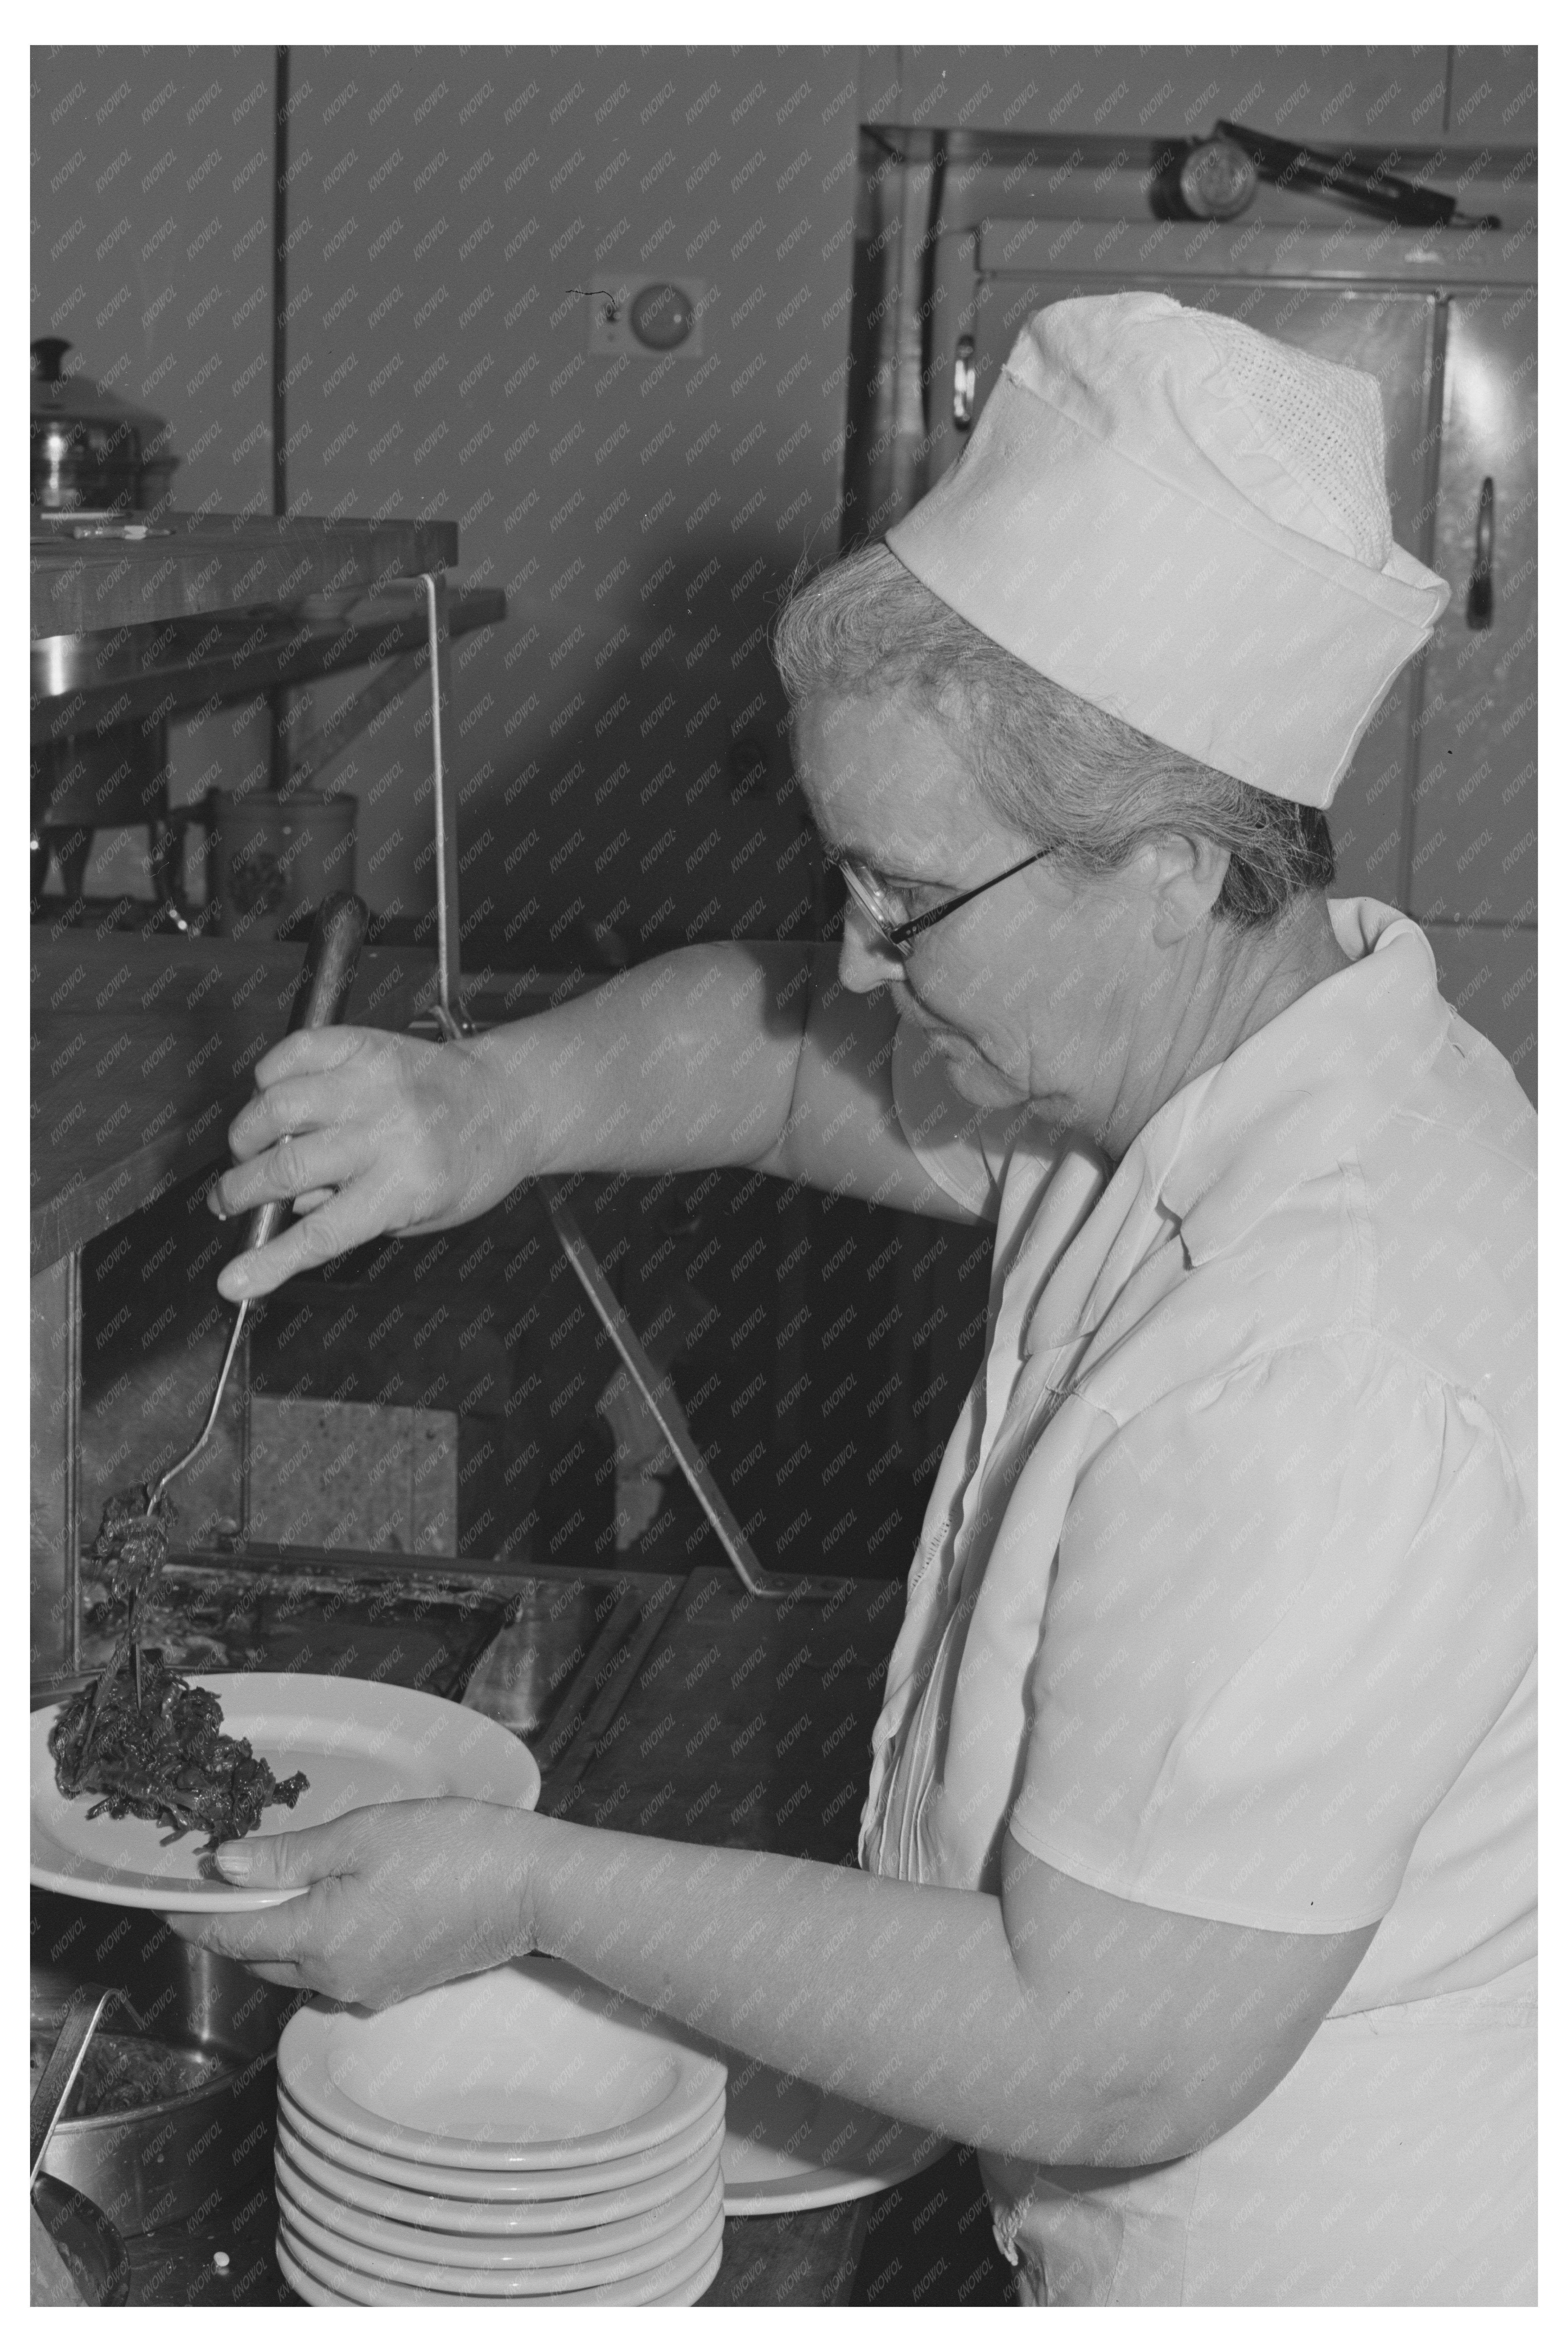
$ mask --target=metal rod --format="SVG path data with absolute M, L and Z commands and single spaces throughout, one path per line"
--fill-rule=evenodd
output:
M 447 1040 L 474 1034 L 460 995 L 460 942 L 458 919 L 456 838 L 448 824 L 445 787 L 441 710 L 447 691 L 446 646 L 449 640 L 446 626 L 447 583 L 444 573 L 426 572 L 384 581 L 383 586 L 414 586 L 423 593 L 426 604 L 431 693 L 433 818 L 437 868 L 437 1021 Z
M 640 1392 L 744 1588 L 756 1597 L 783 1600 L 809 1591 L 808 1580 L 778 1579 L 761 1565 L 696 1446 L 668 1375 L 658 1373 L 561 1192 L 542 1179 L 539 1185 L 563 1251 Z M 448 1042 L 475 1033 L 460 997 L 456 842 L 447 822 L 440 710 L 447 690 L 446 574 L 426 572 L 382 584 L 419 586 L 426 599 L 432 699 L 432 778 L 437 861 L 437 1024 Z
M 251 1495 L 251 1470 L 253 1440 L 252 1401 L 251 1339 L 247 1332 L 242 1351 L 241 1369 L 241 1410 L 239 1481 L 237 1509 L 239 1532 L 242 1541 L 248 1538 Z
M 760 1598 L 781 1599 L 799 1596 L 805 1580 L 783 1579 L 765 1570 L 757 1559 L 730 1506 L 713 1480 L 693 1440 L 668 1373 L 658 1372 L 610 1286 L 562 1192 L 548 1180 L 540 1180 L 539 1187 L 563 1253 L 656 1421 L 679 1465 L 746 1591 Z
M 448 885 L 439 669 L 437 585 L 434 574 L 426 573 L 419 576 L 426 599 L 428 635 L 431 694 L 433 818 L 437 856 L 437 980 L 440 1008 L 448 1020 L 455 1019 L 449 960 L 452 926 Z
M 272 195 L 272 314 L 270 415 L 271 509 L 278 518 L 287 514 L 288 226 L 290 52 L 287 45 L 276 47 L 274 64 L 273 184 Z M 274 795 L 287 792 L 289 761 L 288 732 L 289 700 L 288 689 L 278 685 L 267 694 L 268 762 L 268 787 Z
M 460 995 L 461 938 L 458 906 L 458 877 L 456 814 L 447 798 L 444 772 L 442 715 L 451 705 L 451 661 L 446 573 L 425 574 L 430 628 L 430 665 L 432 676 L 433 783 L 436 802 L 435 821 L 438 848 L 438 906 L 445 905 L 444 929 L 438 920 L 438 954 L 447 991 L 443 1009 L 462 1034 L 473 1034 Z
M 273 515 L 281 516 L 287 513 L 287 472 L 286 429 L 288 209 L 290 51 L 286 45 L 276 49 L 275 70 L 272 290 L 273 305 L 272 366 L 270 394 L 271 419 L 271 492 Z

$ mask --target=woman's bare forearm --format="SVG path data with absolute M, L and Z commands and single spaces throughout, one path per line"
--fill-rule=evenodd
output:
M 1241 2119 L 1289 2070 L 1350 1978 L 1375 1929 L 1315 1937 L 1244 1929 L 1124 1901 L 1064 1876 L 1007 1841 L 1001 1895 L 911 1883 L 775 1853 L 706 1848 L 531 1816 L 511 1833 L 526 1858 L 518 1872 L 521 1936 L 613 1988 L 763 2062 L 902 2119 L 991 2150 L 1054 2164 L 1141 2165 L 1182 2156 Z
M 526 1927 L 531 1940 L 610 1986 L 725 2044 L 881 2111 L 969 2142 L 997 2147 L 1018 2132 L 1028 2141 L 1039 2133 L 1044 2050 L 1013 1959 L 996 1896 L 914 1885 L 777 1854 L 697 1847 L 541 1819 L 530 1826 Z
M 890 1070 L 898 1014 L 886 992 L 858 996 L 838 982 L 833 947 L 749 940 L 695 948 L 651 960 L 585 995 L 482 1039 L 474 1050 L 489 1076 L 505 1163 L 521 1176 L 613 1168 L 648 1172 L 736 1164 L 889 1205 L 951 1218 L 964 1215 L 950 1194 L 933 1183 L 908 1145 L 893 1106 Z
M 812 992 L 813 950 L 779 942 L 721 942 L 662 955 L 543 1013 L 489 1034 L 473 1048 L 489 1083 L 501 1149 L 520 1176 L 604 1169 L 645 1171 L 755 1163 L 764 1159 L 788 1124 Z

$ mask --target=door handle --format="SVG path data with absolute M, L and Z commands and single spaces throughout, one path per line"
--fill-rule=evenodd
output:
M 954 354 L 952 393 L 952 423 L 957 431 L 967 434 L 973 422 L 976 373 L 974 356 L 975 343 L 973 336 L 966 333 L 957 339 Z
M 1492 568 L 1494 532 L 1494 480 L 1489 474 L 1482 481 L 1478 509 L 1474 557 L 1467 600 L 1467 625 L 1475 631 L 1490 627 L 1492 619 Z

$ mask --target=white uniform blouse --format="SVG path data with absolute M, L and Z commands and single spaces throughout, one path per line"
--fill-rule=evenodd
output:
M 983 2151 L 999 2238 L 1028 2300 L 1072 2303 L 1518 2301 L 1533 2295 L 1534 1737 L 1534 1115 L 1503 1059 L 1439 999 L 1430 949 L 1414 923 L 1371 901 L 1339 901 L 1331 919 L 1353 967 L 1318 987 L 1161 1108 L 1118 1167 L 1022 1114 L 976 1113 L 946 1092 L 941 1061 L 906 1027 L 895 1053 L 895 1097 L 908 1137 L 936 1181 L 997 1223 L 987 1356 L 938 1471 L 878 1727 L 860 1849 L 866 1867 L 929 1883 L 994 1889 L 1004 1832 L 1063 1873 L 1134 1902 L 1258 1928 L 1311 1934 L 1383 1923 L 1345 1991 L 1289 2076 L 1236 2128 L 1186 2159 L 1130 2172 L 1062 2171 Z

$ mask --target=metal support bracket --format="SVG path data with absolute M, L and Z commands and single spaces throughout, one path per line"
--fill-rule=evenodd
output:
M 731 1507 L 712 1478 L 696 1445 L 668 1373 L 657 1371 L 558 1185 L 542 1179 L 539 1187 L 561 1247 L 650 1412 L 745 1591 L 754 1596 L 779 1601 L 830 1597 L 842 1590 L 842 1580 L 785 1579 L 767 1570 L 758 1560 Z M 444 778 L 442 710 L 451 698 L 446 574 L 437 572 L 377 583 L 416 587 L 425 595 L 429 640 L 434 830 L 437 862 L 437 1001 L 434 1013 L 443 1040 L 450 1042 L 476 1034 L 461 998 L 456 827 Z
M 780 1578 L 760 1563 L 725 1496 L 715 1483 L 690 1433 L 668 1373 L 658 1371 L 615 1294 L 559 1185 L 542 1178 L 537 1187 L 545 1203 L 561 1246 L 594 1308 L 648 1407 L 679 1467 L 745 1590 L 756 1597 L 781 1600 L 803 1597 L 807 1589 L 806 1580 Z
M 378 588 L 407 586 L 419 590 L 425 597 L 428 638 L 428 663 L 431 686 L 431 772 L 434 801 L 434 837 L 437 863 L 437 999 L 436 1017 L 443 1037 L 450 1039 L 474 1034 L 460 995 L 460 939 L 458 913 L 458 861 L 455 812 L 449 808 L 444 772 L 442 715 L 450 701 L 450 635 L 447 615 L 447 585 L 444 571 L 400 577 L 376 583 Z

